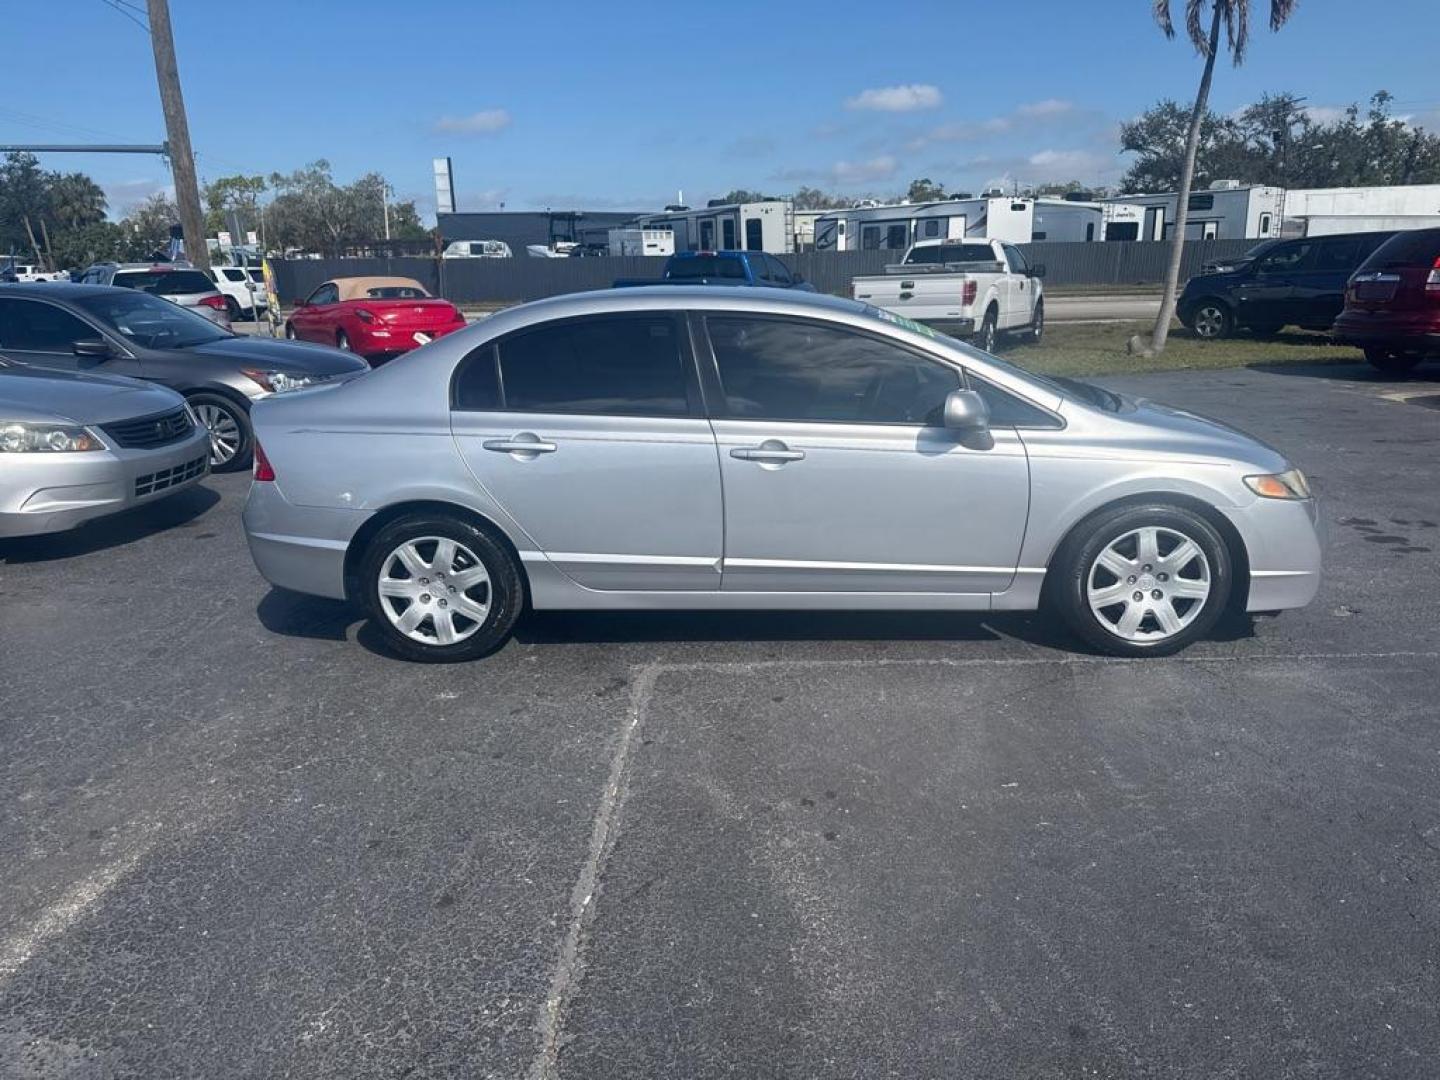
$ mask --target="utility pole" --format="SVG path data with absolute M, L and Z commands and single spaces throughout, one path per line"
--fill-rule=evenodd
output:
M 147 0 L 148 17 L 158 85 L 165 119 L 172 171 L 188 260 L 203 271 L 211 267 L 204 230 L 195 165 L 179 77 L 167 0 Z

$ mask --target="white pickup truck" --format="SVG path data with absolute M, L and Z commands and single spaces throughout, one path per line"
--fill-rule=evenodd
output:
M 1014 245 L 994 240 L 935 240 L 921 240 L 908 249 L 900 264 L 887 266 L 884 275 L 855 277 L 852 282 L 852 297 L 958 337 L 973 337 L 980 348 L 992 352 L 999 333 L 1023 333 L 1038 342 L 1044 328 L 1043 265 L 1031 265 Z

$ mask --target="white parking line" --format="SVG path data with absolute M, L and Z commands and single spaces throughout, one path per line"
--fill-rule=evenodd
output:
M 635 667 L 630 700 L 592 826 L 588 854 L 571 894 L 570 915 L 546 998 L 541 1004 L 537 1023 L 540 1045 L 527 1073 L 527 1080 L 557 1080 L 566 1014 L 583 977 L 586 961 L 587 931 L 594 918 L 596 893 L 617 838 L 621 814 L 628 796 L 631 754 L 660 676 L 673 673 L 747 673 L 772 670 L 859 667 L 914 667 L 935 666 L 956 668 L 1087 667 L 1140 664 L 1171 665 L 1363 661 L 1401 659 L 1440 660 L 1440 651 L 1399 650 L 1382 651 L 1266 653 L 1139 658 L 1063 655 L 1035 657 L 950 657 L 817 659 L 805 658 L 747 661 L 648 662 Z

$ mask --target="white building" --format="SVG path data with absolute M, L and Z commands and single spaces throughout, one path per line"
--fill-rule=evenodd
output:
M 1319 235 L 1346 232 L 1401 230 L 1440 226 L 1440 185 L 1410 185 L 1365 188 L 1360 187 L 1286 190 L 1284 197 L 1283 233 L 1287 236 Z

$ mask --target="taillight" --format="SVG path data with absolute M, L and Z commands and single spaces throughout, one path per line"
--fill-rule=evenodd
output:
M 204 306 L 218 310 L 224 310 L 227 306 L 224 297 L 218 294 L 201 298 L 198 302 L 200 306 Z
M 1433 263 L 1425 284 L 1425 293 L 1433 298 L 1440 297 L 1440 257 L 1437 257 Z
M 978 294 L 978 284 L 976 280 L 971 279 L 964 281 L 962 289 L 962 305 L 969 305 L 974 303 Z
M 452 322 L 463 323 L 465 322 L 465 317 L 462 311 L 457 307 L 452 308 L 453 315 Z
M 373 322 L 375 318 L 374 314 L 367 309 L 359 308 L 354 311 L 355 316 L 363 322 L 368 323 Z
M 258 439 L 254 444 L 252 477 L 255 482 L 273 482 L 277 479 L 275 473 Z

